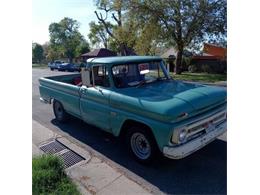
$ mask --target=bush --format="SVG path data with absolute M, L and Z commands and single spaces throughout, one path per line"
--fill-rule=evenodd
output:
M 197 66 L 195 65 L 191 65 L 188 67 L 188 71 L 192 73 L 199 72 L 199 70 Z
M 226 61 L 202 61 L 200 62 L 194 63 L 194 62 L 188 67 L 188 71 L 193 73 L 200 72 L 204 72 L 214 74 L 226 74 L 227 66 L 227 65 Z
M 76 187 L 67 176 L 64 170 L 62 161 L 57 157 L 55 156 L 48 155 L 44 155 L 42 156 L 33 158 L 32 165 L 32 190 L 33 194 L 80 194 L 77 189 Z

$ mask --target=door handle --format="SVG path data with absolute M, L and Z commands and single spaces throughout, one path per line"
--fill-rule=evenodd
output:
M 100 89 L 98 89 L 99 92 L 103 95 L 104 95 L 102 90 Z

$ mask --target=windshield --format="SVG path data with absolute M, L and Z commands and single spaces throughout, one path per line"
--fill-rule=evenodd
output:
M 55 61 L 54 63 L 58 64 L 62 64 L 64 62 L 60 61 Z
M 159 62 L 150 62 L 134 64 L 129 64 L 117 65 L 112 67 L 112 73 L 114 82 L 116 87 L 119 88 L 123 88 L 135 86 L 139 86 L 158 81 L 168 78 L 166 71 L 162 62 L 163 61 Z

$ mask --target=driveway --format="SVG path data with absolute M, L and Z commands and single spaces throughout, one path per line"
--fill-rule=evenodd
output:
M 45 76 L 65 74 L 70 74 L 72 73 L 56 72 L 51 71 L 48 69 L 32 69 L 32 107 L 32 118 L 47 128 L 65 135 L 76 144 L 77 144 L 100 157 L 107 162 L 111 164 L 117 169 L 121 171 L 130 178 L 140 184 L 154 190 L 152 191 L 157 194 L 161 192 L 169 194 L 226 194 L 227 188 L 227 169 L 226 165 L 227 157 L 227 149 L 226 134 L 197 152 L 183 159 L 179 160 L 162 159 L 158 162 L 149 166 L 144 166 L 137 163 L 126 153 L 122 142 L 109 134 L 97 128 L 87 124 L 76 118 L 72 118 L 68 124 L 58 124 L 52 112 L 52 106 L 40 103 L 39 99 L 38 82 L 38 78 Z

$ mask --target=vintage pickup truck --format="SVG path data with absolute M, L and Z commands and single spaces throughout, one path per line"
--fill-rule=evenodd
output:
M 147 163 L 155 159 L 161 154 L 172 159 L 180 159 L 196 151 L 214 140 L 226 131 L 226 89 L 222 87 L 208 86 L 177 81 L 170 77 L 165 67 L 164 62 L 160 57 L 152 56 L 129 56 L 125 57 L 117 57 L 95 58 L 89 59 L 80 74 L 76 74 L 39 78 L 39 86 L 41 101 L 47 103 L 53 103 L 53 108 L 56 119 L 60 122 L 65 122 L 70 115 L 77 117 L 88 123 L 98 127 L 103 130 L 125 139 L 124 142 L 134 158 L 140 162 Z

